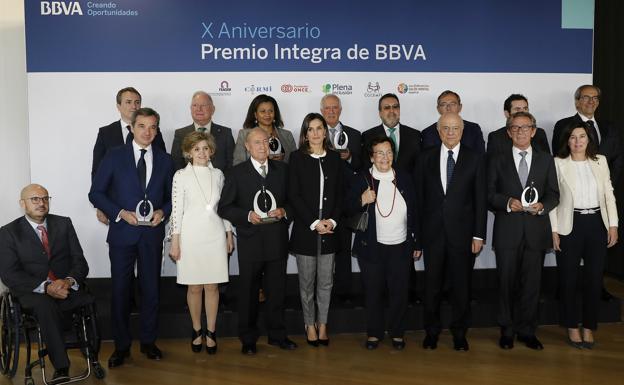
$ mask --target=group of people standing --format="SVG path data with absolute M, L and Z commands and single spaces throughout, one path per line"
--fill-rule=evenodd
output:
M 493 241 L 499 280 L 500 348 L 513 348 L 515 338 L 533 350 L 544 348 L 536 336 L 539 293 L 544 254 L 550 248 L 556 249 L 563 325 L 568 328 L 568 343 L 577 348 L 593 348 L 606 250 L 618 241 L 618 218 L 611 180 L 618 179 L 622 161 L 617 132 L 607 122 L 595 119 L 601 91 L 593 85 L 579 86 L 574 97 L 578 114 L 557 122 L 552 139 L 553 160 L 544 130 L 538 127 L 524 96 L 513 93 L 504 103 L 506 125 L 488 135 L 487 152 L 480 125 L 462 119 L 460 95 L 446 90 L 437 98 L 438 121 L 421 132 L 400 123 L 400 102 L 396 94 L 384 94 L 377 103 L 381 124 L 362 133 L 340 122 L 342 107 L 338 95 L 323 96 L 319 113 L 309 113 L 303 118 L 298 143 L 283 123 L 277 100 L 265 94 L 254 97 L 235 143 L 231 129 L 212 122 L 215 106 L 209 94 L 199 91 L 192 96 L 190 108 L 193 124 L 176 130 L 170 156 L 167 152 L 159 128 L 160 115 L 151 108 L 141 108 L 141 94 L 130 86 L 119 91 L 116 99 L 121 119 L 99 129 L 94 151 L 90 200 L 97 209 L 97 219 L 107 225 L 112 284 L 111 312 L 115 350 L 109 360 L 109 368 L 122 365 L 131 352 L 130 311 L 135 265 L 141 294 L 140 350 L 150 359 L 162 359 L 162 353 L 157 346 L 159 283 L 165 224 L 169 220 L 170 257 L 178 263 L 177 282 L 188 286 L 187 301 L 192 323 L 191 350 L 217 353 L 218 283 L 228 282 L 228 256 L 237 246 L 239 271 L 237 303 L 238 331 L 244 355 L 257 353 L 259 292 L 264 289 L 268 343 L 290 351 L 298 345 L 287 336 L 284 318 L 287 255 L 296 256 L 306 341 L 310 346 L 329 345 L 328 314 L 335 275 L 341 294 L 350 291 L 351 255 L 358 259 L 364 288 L 367 325 L 366 349 L 376 349 L 388 332 L 393 348 L 404 349 L 408 298 L 415 282 L 414 260 L 425 259 L 424 349 L 436 349 L 441 329 L 440 302 L 447 281 L 453 314 L 450 327 L 455 350 L 468 351 L 471 277 L 475 259 L 486 242 L 487 210 L 495 214 Z M 46 190 L 37 186 L 23 190 L 21 200 L 34 229 L 49 201 Z M 15 261 L 11 225 L 1 229 L 2 261 Z M 0 277 L 11 287 L 16 264 L 2 263 Z M 63 287 L 64 292 L 84 278 L 82 273 L 69 275 Z M 206 316 L 206 326 L 202 326 L 202 307 Z M 33 292 L 41 289 L 33 279 Z

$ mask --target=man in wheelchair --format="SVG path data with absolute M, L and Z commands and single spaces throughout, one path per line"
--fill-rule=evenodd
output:
M 25 214 L 0 229 L 0 278 L 24 309 L 31 311 L 37 318 L 43 339 L 47 348 L 50 360 L 55 369 L 53 383 L 59 383 L 69 380 L 69 361 L 63 336 L 62 313 L 92 303 L 94 298 L 85 291 L 81 290 L 89 269 L 71 220 L 67 217 L 49 214 L 50 196 L 45 188 L 36 184 L 31 184 L 22 189 L 19 203 Z

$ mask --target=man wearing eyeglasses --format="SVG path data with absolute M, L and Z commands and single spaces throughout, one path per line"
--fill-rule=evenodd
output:
M 465 120 L 463 120 L 463 134 L 461 138 L 461 144 L 481 154 L 485 153 L 485 144 L 481 127 L 476 123 Z M 437 97 L 437 110 L 440 116 L 446 113 L 460 114 L 462 109 L 461 98 L 456 92 L 449 90 L 445 90 Z M 423 149 L 433 147 L 437 147 L 442 143 L 438 131 L 437 122 L 422 130 L 422 145 Z
M 396 151 L 394 165 L 398 168 L 402 169 L 407 172 L 412 173 L 414 169 L 418 155 L 420 154 L 422 141 L 420 131 L 400 123 L 400 105 L 398 97 L 395 94 L 389 93 L 382 96 L 379 100 L 378 105 L 379 117 L 381 118 L 382 124 L 367 130 L 362 133 L 362 145 L 364 149 L 368 148 L 370 142 L 377 136 L 387 136 L 394 142 Z M 369 157 L 367 151 L 362 151 L 362 165 L 366 169 L 371 168 L 371 162 Z
M 25 214 L 0 229 L 0 276 L 3 282 L 18 299 L 24 308 L 31 309 L 37 317 L 50 358 L 55 369 L 54 378 L 55 383 L 69 380 L 69 362 L 63 337 L 62 312 L 93 302 L 92 296 L 80 290 L 88 273 L 89 268 L 70 218 L 49 214 L 50 197 L 47 190 L 41 185 L 31 184 L 22 189 L 19 203 Z
M 519 112 L 510 116 L 507 121 L 507 131 L 512 141 L 512 147 L 509 151 L 493 154 L 488 169 L 488 202 L 495 215 L 493 239 L 499 283 L 499 309 L 498 322 L 501 327 L 499 346 L 503 349 L 511 349 L 514 345 L 514 337 L 531 349 L 540 350 L 544 348 L 536 336 L 539 297 L 543 256 L 546 249 L 552 247 L 551 229 L 548 214 L 559 203 L 559 191 L 554 161 L 550 154 L 532 147 L 531 141 L 536 132 L 536 120 L 529 112 Z

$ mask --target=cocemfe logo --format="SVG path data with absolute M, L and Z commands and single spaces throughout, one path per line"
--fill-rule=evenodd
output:
M 305 85 L 301 85 L 283 84 L 281 87 L 281 91 L 284 93 L 292 93 L 290 92 L 299 93 L 307 93 L 311 92 L 309 86 Z
M 352 86 L 349 84 L 340 84 L 334 83 L 332 84 L 329 83 L 322 85 L 322 92 L 326 94 L 330 93 L 338 95 L 351 95 L 353 91 L 352 90 Z
M 376 82 L 369 82 L 367 83 L 366 92 L 364 93 L 364 97 L 380 97 L 381 95 L 381 87 L 378 81 L 374 81 Z
M 40 6 L 40 14 L 47 16 L 56 16 L 63 15 L 67 16 L 76 15 L 83 15 L 83 12 L 79 2 L 75 1 L 41 1 Z

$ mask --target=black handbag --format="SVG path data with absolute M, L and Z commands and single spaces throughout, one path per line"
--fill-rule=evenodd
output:
M 357 213 L 351 216 L 346 219 L 346 226 L 354 231 L 359 231 L 364 232 L 367 230 L 369 217 L 368 210 L 368 205 L 367 203 L 365 211 Z M 366 184 L 370 189 L 370 186 L 368 182 L 365 177 Z

